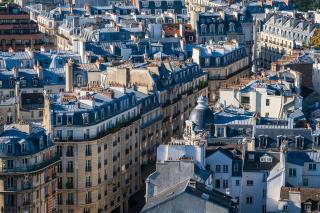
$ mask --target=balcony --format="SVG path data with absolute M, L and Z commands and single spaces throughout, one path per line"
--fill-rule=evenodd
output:
M 50 159 L 35 165 L 23 166 L 24 167 L 6 168 L 1 168 L 0 171 L 0 176 L 1 174 L 5 174 L 7 175 L 11 173 L 17 174 L 18 173 L 29 173 L 39 171 L 57 163 L 60 161 L 60 157 L 59 156 L 55 156 Z

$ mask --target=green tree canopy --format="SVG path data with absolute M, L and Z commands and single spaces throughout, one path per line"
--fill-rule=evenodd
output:
M 318 9 L 319 6 L 317 0 L 293 0 L 293 3 L 296 9 L 303 11 L 314 10 Z

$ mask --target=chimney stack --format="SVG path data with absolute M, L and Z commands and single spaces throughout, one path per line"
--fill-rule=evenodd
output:
M 43 80 L 43 75 L 42 66 L 41 68 L 40 64 L 38 60 L 37 63 L 34 67 L 34 69 L 37 73 L 38 74 L 38 78 L 41 80 Z
M 73 65 L 74 63 L 72 59 L 70 59 L 72 58 L 68 59 L 68 61 L 65 65 L 65 73 L 66 77 L 65 82 L 66 80 L 66 86 L 65 91 L 68 92 L 73 92 Z

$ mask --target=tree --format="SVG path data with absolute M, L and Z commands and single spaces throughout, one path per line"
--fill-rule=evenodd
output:
M 318 9 L 318 5 L 319 7 L 317 0 L 293 0 L 293 3 L 296 9 L 303 11 L 314 10 Z
M 320 48 L 320 29 L 316 29 L 316 30 L 313 36 L 312 36 L 310 44 L 316 48 Z

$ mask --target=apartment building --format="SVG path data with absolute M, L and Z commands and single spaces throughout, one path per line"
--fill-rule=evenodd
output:
M 1 145 L 1 155 L 0 160 L 1 164 L 0 175 L 0 199 L 1 211 L 6 213 L 27 212 L 46 212 L 53 213 L 57 211 L 57 166 L 60 160 L 56 155 L 56 151 L 55 147 L 47 135 L 42 127 L 25 123 L 16 123 L 9 125 L 1 125 L 0 141 Z
M 257 79 L 248 79 L 248 81 L 243 81 L 239 84 L 231 85 L 227 88 L 223 88 L 219 90 L 219 99 L 216 106 L 232 106 L 238 108 L 242 108 L 250 112 L 256 112 L 263 117 L 278 118 L 285 118 L 288 112 L 293 112 L 298 109 L 302 109 L 302 98 L 300 94 L 301 76 L 296 72 L 289 70 L 277 75 L 273 74 L 268 77 Z
M 163 117 L 161 126 L 162 134 L 162 139 L 164 143 L 169 142 L 172 136 L 178 136 L 183 134 L 183 129 L 184 121 L 189 117 L 191 110 L 195 107 L 197 99 L 200 95 L 207 95 L 207 75 L 197 64 L 189 61 L 183 62 L 166 60 L 162 61 L 148 61 L 145 63 L 138 66 L 133 66 L 133 64 L 124 64 L 117 66 L 109 66 L 102 77 L 102 85 L 117 85 L 123 87 L 130 85 L 137 89 L 136 90 L 146 94 L 153 91 L 157 96 L 159 102 L 161 106 L 161 112 Z
M 253 42 L 253 25 L 252 16 L 245 10 L 234 10 L 229 8 L 225 8 L 219 9 L 217 8 L 215 12 L 198 12 L 194 10 L 190 12 L 190 20 L 192 28 L 195 32 L 196 36 L 196 42 L 204 44 L 211 41 L 216 42 L 235 39 L 241 44 L 246 47 L 247 54 L 250 54 Z
M 284 55 L 287 54 L 293 54 L 295 50 L 300 50 L 305 48 L 309 46 L 311 38 L 317 28 L 315 24 L 308 21 L 302 18 L 300 18 L 286 14 L 276 13 L 266 13 L 266 17 L 259 36 L 258 53 L 258 64 L 263 67 L 271 69 L 271 63 L 276 61 Z
M 40 49 L 40 46 L 44 44 L 43 41 L 43 35 L 39 31 L 36 23 L 30 20 L 29 14 L 23 11 L 17 5 L 13 4 L 8 4 L 8 5 L 0 7 L 0 38 L 1 44 L 0 50 L 3 51 L 13 50 L 18 51 L 24 50 L 27 47 L 31 47 L 35 49 Z
M 131 92 L 126 92 L 123 88 L 93 89 L 85 89 L 74 91 L 71 76 L 67 72 L 67 86 L 66 93 L 52 95 L 48 95 L 45 100 L 44 124 L 48 131 L 52 132 L 52 136 L 57 147 L 57 151 L 62 161 L 58 168 L 58 186 L 59 190 L 58 199 L 59 208 L 58 212 L 101 212 L 126 211 L 128 207 L 128 201 L 130 197 L 139 190 L 140 184 L 140 155 L 139 148 L 140 120 L 139 106 L 136 95 Z
M 206 45 L 200 45 L 193 48 L 192 57 L 194 62 L 196 62 L 202 69 L 208 73 L 208 90 L 209 104 L 214 104 L 218 99 L 218 89 L 224 86 L 232 84 L 238 83 L 240 78 L 245 78 L 250 76 L 251 69 L 249 68 L 250 63 L 249 56 L 244 46 L 239 44 L 237 41 L 234 40 L 229 42 L 221 42 L 213 43 Z

